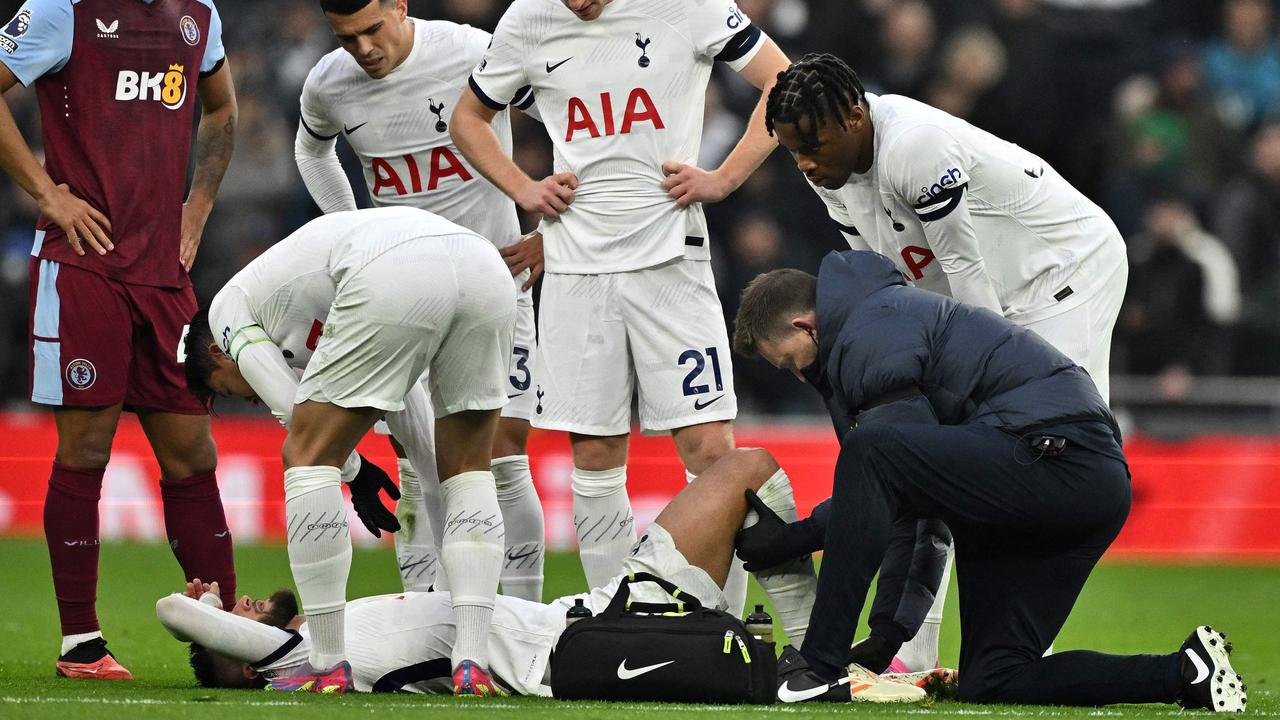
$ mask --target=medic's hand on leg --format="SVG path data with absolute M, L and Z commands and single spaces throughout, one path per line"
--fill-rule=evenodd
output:
M 817 507 L 811 517 L 795 523 L 786 523 L 751 490 L 745 490 L 748 506 L 758 514 L 759 520 L 756 524 L 738 531 L 735 537 L 735 546 L 738 557 L 745 561 L 745 569 L 751 573 L 770 568 L 821 549 L 825 535 L 825 523 L 816 519 L 820 511 Z

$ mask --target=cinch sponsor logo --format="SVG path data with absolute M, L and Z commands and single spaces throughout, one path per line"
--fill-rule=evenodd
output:
M 726 26 L 730 29 L 738 29 L 746 21 L 740 10 L 734 5 L 730 7 L 730 11 L 726 21 Z
M 964 175 L 962 171 L 958 168 L 951 168 L 942 175 L 938 181 L 927 187 L 921 186 L 922 193 L 916 199 L 916 204 L 918 205 L 926 203 L 935 197 L 944 190 L 957 184 Z
M 175 110 L 183 106 L 187 90 L 187 84 L 183 65 L 171 64 L 166 72 L 156 73 L 143 71 L 123 70 L 119 72 L 115 97 L 116 101 L 159 101 L 166 109 Z

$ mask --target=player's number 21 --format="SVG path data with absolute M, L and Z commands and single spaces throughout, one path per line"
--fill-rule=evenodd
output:
M 692 362 L 693 366 L 683 380 L 683 392 L 685 396 L 704 394 L 710 392 L 710 387 L 706 384 L 693 384 L 706 369 L 706 358 L 710 359 L 716 391 L 723 391 L 723 384 L 721 370 L 718 358 L 717 347 L 707 347 L 704 352 L 693 349 L 686 350 L 679 357 L 677 364 L 683 368 L 688 363 Z

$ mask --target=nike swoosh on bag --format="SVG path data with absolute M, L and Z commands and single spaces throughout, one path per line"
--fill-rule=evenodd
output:
M 1206 679 L 1210 675 L 1210 670 L 1202 659 L 1191 649 L 1187 648 L 1185 651 L 1195 668 L 1197 673 L 1195 678 L 1190 684 L 1198 684 Z
M 788 682 L 779 687 L 777 695 L 779 701 L 785 703 L 802 702 L 820 696 L 836 686 L 849 683 L 849 678 L 846 676 L 837 681 L 805 690 L 797 691 L 790 689 Z
M 676 662 L 673 660 L 633 669 L 626 668 L 626 658 L 617 667 L 617 677 L 624 680 L 631 679 Z
M 708 401 L 704 402 L 700 400 L 696 400 L 694 404 L 694 410 L 700 410 L 705 408 L 716 402 L 724 397 L 724 395 L 722 395 Z

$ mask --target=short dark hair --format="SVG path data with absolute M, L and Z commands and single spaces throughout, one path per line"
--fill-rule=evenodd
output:
M 808 117 L 810 121 L 809 133 L 814 134 L 825 118 L 835 119 L 843 129 L 845 116 L 865 98 L 865 90 L 856 73 L 839 58 L 828 53 L 812 53 L 806 55 L 778 74 L 776 83 L 771 90 L 767 101 L 765 122 L 768 132 L 773 135 L 776 122 L 798 125 L 800 118 Z M 815 137 L 805 137 L 806 142 L 814 142 Z
M 211 375 L 216 368 L 215 359 L 209 348 L 214 339 L 209 321 L 207 308 L 200 308 L 191 319 L 184 345 L 185 360 L 184 370 L 188 391 L 207 408 L 211 408 L 215 394 L 208 382 Z
M 733 348 L 736 352 L 746 357 L 753 357 L 759 354 L 758 343 L 776 338 L 785 331 L 791 318 L 814 309 L 816 304 L 817 277 L 797 269 L 784 268 L 757 275 L 743 290 L 734 326 Z
M 207 688 L 237 688 L 260 689 L 265 688 L 268 682 L 264 676 L 260 674 L 253 677 L 245 677 L 241 674 L 231 675 L 226 664 L 219 664 L 218 657 L 229 660 L 223 656 L 218 656 L 208 648 L 197 643 L 190 643 L 189 648 L 189 661 L 198 684 Z
M 371 2 L 378 2 L 383 5 L 392 4 L 396 0 L 320 0 L 320 6 L 324 12 L 344 16 L 351 15 L 361 10 Z

